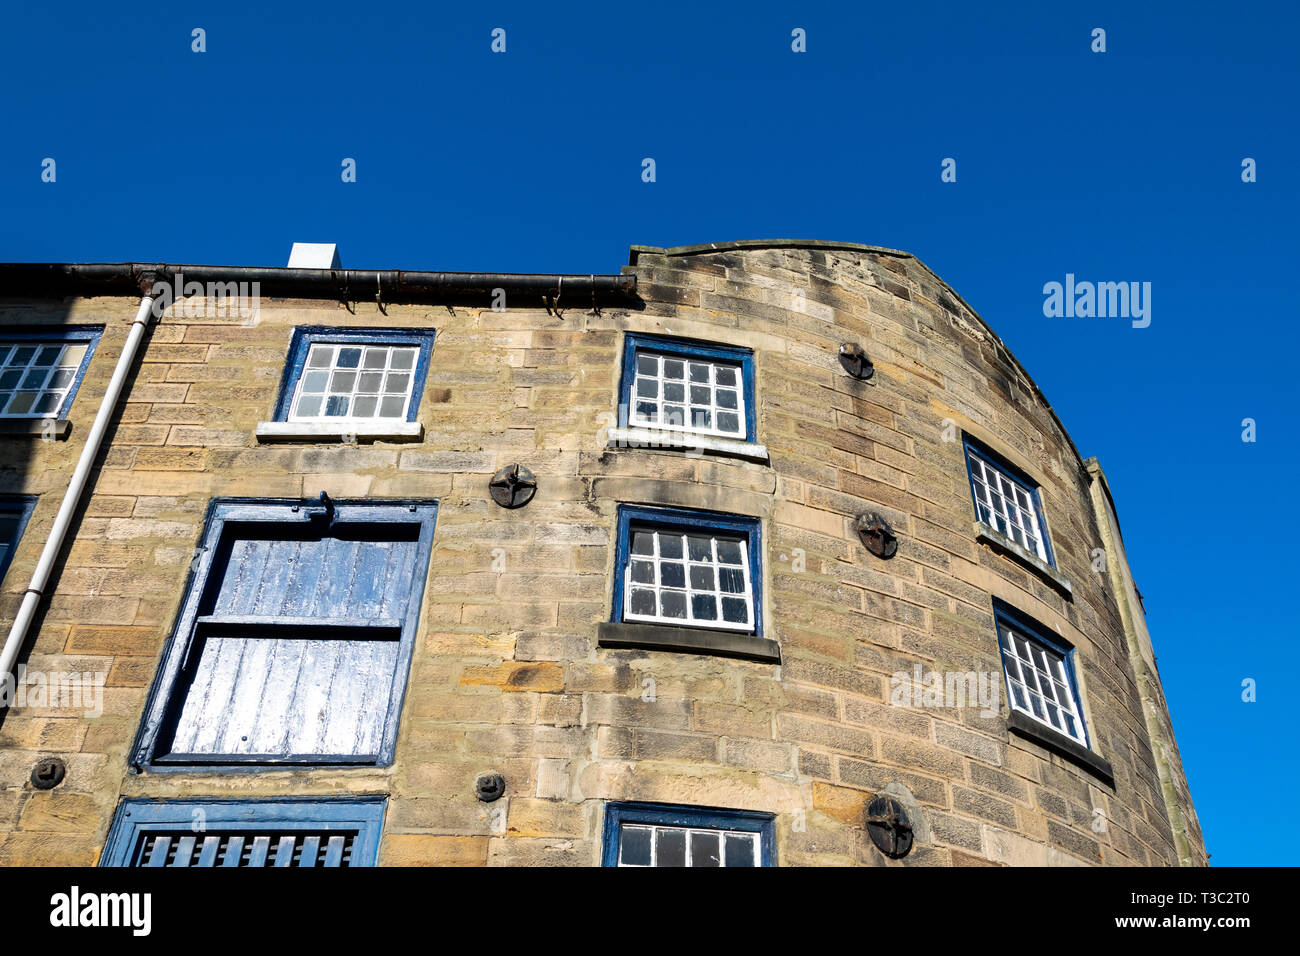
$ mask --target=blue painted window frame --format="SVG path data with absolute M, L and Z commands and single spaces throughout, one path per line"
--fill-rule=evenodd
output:
M 636 353 L 638 349 L 707 360 L 720 361 L 736 364 L 741 367 L 742 389 L 745 405 L 745 443 L 757 443 L 757 421 L 755 397 L 754 359 L 752 350 L 742 347 L 726 346 L 692 340 L 635 333 L 626 333 L 619 393 L 618 423 L 621 428 L 629 428 L 629 414 L 633 399 L 631 394 L 636 375 Z
M 1042 644 L 1063 657 L 1068 678 L 1084 739 L 1084 746 L 1091 750 L 1092 743 L 1076 669 L 1076 648 L 1035 619 L 1000 599 L 994 597 L 993 606 L 998 639 L 999 658 L 1003 669 L 1003 688 L 1008 697 L 1008 709 L 1014 712 L 1010 688 L 1007 684 L 1007 668 L 1002 640 L 1002 629 L 1007 626 Z M 1046 723 L 1040 721 L 1039 725 L 1046 732 L 1055 734 L 1072 743 L 1077 744 L 1072 738 Z
M 0 499 L 0 514 L 17 517 L 17 523 L 13 537 L 8 543 L 7 553 L 0 561 L 0 582 L 2 582 L 12 562 L 15 551 L 24 534 L 37 500 L 37 496 L 27 495 L 2 495 Z
M 212 580 L 210 576 L 228 524 L 307 524 L 323 511 L 323 506 L 313 499 L 222 499 L 210 502 L 198 551 L 187 577 L 183 601 L 148 698 L 142 722 L 133 747 L 133 766 L 156 772 L 256 772 L 308 766 L 390 767 L 394 758 L 399 718 L 407 686 L 422 601 L 431 555 L 438 505 L 435 499 L 339 499 L 332 504 L 350 521 L 419 524 L 418 551 L 412 573 L 410 600 L 401 629 L 395 675 L 380 750 L 377 759 L 362 759 L 347 755 L 314 755 L 298 760 L 243 760 L 232 755 L 190 762 L 159 760 L 154 750 L 170 715 L 185 659 L 195 636 L 199 606 Z
M 622 824 L 640 824 L 749 831 L 759 834 L 761 867 L 776 867 L 775 815 L 770 813 L 720 808 L 633 802 L 612 802 L 606 804 L 603 824 L 602 867 L 618 867 L 620 847 L 619 836 Z
M 1042 499 L 1040 486 L 1026 473 L 983 443 L 963 431 L 964 464 L 967 471 L 968 483 L 977 520 L 985 524 L 980 516 L 977 490 L 968 457 L 973 453 L 990 466 L 1001 472 L 1014 483 L 1026 491 L 1034 506 L 1046 553 L 1048 566 L 1056 568 L 1056 561 Z
M 282 374 L 274 421 L 287 422 L 295 392 L 312 344 L 346 344 L 403 345 L 419 347 L 419 351 L 413 375 L 411 398 L 407 408 L 406 422 L 416 421 L 430 363 L 436 333 L 434 329 L 403 329 L 309 326 L 301 326 L 294 329 L 285 366 Z
M 39 421 L 51 417 L 57 420 L 65 419 L 78 392 L 103 333 L 104 326 L 71 326 L 65 327 L 6 329 L 0 332 L 0 344 L 12 344 L 37 342 L 60 343 L 84 342 L 87 346 L 86 352 L 61 404 L 55 412 L 28 416 L 16 416 L 14 420 L 20 420 L 24 417 Z
M 100 867 L 136 867 L 143 849 L 142 838 L 145 832 L 176 831 L 199 834 L 192 828 L 196 819 L 202 819 L 204 831 L 224 831 L 280 829 L 319 832 L 356 829 L 350 867 L 372 867 L 376 864 L 387 798 L 376 796 L 355 798 L 326 798 L 305 799 L 282 797 L 244 800 L 198 799 L 163 800 L 125 799 L 118 805 L 99 863 Z
M 617 535 L 613 603 L 611 623 L 624 623 L 624 587 L 630 548 L 630 532 L 633 526 L 672 529 L 681 531 L 710 532 L 722 531 L 747 535 L 747 553 L 753 597 L 754 637 L 763 637 L 762 527 L 760 518 L 755 517 L 693 509 L 654 507 L 620 504 L 617 510 Z M 695 630 L 713 630 L 699 625 L 680 624 Z M 728 633 L 743 634 L 747 632 L 723 629 Z M 629 621 L 634 624 L 643 622 Z

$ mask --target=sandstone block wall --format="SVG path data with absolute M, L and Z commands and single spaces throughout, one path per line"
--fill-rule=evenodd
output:
M 774 812 L 779 864 L 958 865 L 1000 863 L 1178 864 L 1167 799 L 1185 802 L 1188 862 L 1205 862 L 1185 780 L 1164 788 L 1142 702 L 1164 699 L 1136 676 L 1113 579 L 1092 569 L 1092 549 L 1105 547 L 1086 468 L 1042 396 L 987 326 L 916 258 L 866 247 L 734 244 L 714 251 L 633 249 L 642 307 L 622 309 L 478 309 L 317 301 L 263 300 L 256 318 L 186 317 L 176 305 L 153 328 L 25 661 L 31 669 L 107 673 L 103 716 L 29 707 L 11 709 L 0 727 L 0 864 L 94 863 L 121 797 L 387 794 L 381 864 L 598 864 L 605 802 L 643 800 Z M 240 773 L 130 774 L 126 762 L 213 496 L 316 497 L 322 489 L 335 497 L 437 497 L 441 505 L 393 766 Z M 762 519 L 765 634 L 780 642 L 781 664 L 595 646 L 597 624 L 610 619 L 618 503 L 700 506 Z M 264 444 L 253 433 L 272 413 L 293 327 L 307 324 L 438 329 L 420 412 L 422 442 Z M 667 450 L 609 449 L 604 440 L 617 408 L 624 333 L 668 334 L 754 350 L 759 438 L 771 464 Z M 1008 729 L 1005 692 L 998 717 L 970 708 L 902 708 L 889 705 L 890 676 L 904 670 L 1001 671 L 991 602 L 996 596 L 1039 620 L 1077 647 L 1080 688 L 1095 750 L 1113 766 L 1114 784 Z M 5 303 L 3 324 L 103 324 L 106 332 L 72 409 L 67 441 L 5 438 L 0 491 L 41 496 L 0 596 L 0 619 L 11 621 L 137 305 L 127 297 Z M 990 445 L 1039 482 L 1060 573 L 1073 594 L 977 539 L 960 430 Z M 885 860 L 862 829 L 864 802 L 891 782 L 907 787 L 923 812 L 928 836 L 900 863 Z M 491 473 L 516 460 L 535 472 L 540 490 L 527 508 L 503 510 L 487 494 Z M 898 556 L 885 563 L 862 548 L 851 522 L 864 509 L 884 513 L 901 538 Z M 68 780 L 48 793 L 30 787 L 31 766 L 48 753 L 68 762 Z M 858 341 L 876 364 L 872 381 L 850 379 L 836 359 L 843 341 Z M 506 777 L 506 797 L 486 805 L 473 795 L 474 777 L 488 770 Z

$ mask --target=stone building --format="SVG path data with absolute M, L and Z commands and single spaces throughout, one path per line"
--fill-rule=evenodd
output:
M 799 241 L 751 241 L 670 249 L 635 247 L 621 275 L 528 276 L 342 271 L 336 260 L 284 269 L 119 265 L 0 265 L 1 541 L 8 709 L 0 726 L 0 865 L 601 865 L 873 865 L 1114 864 L 1203 865 L 1207 860 L 1110 491 L 1096 459 L 1083 459 L 1036 385 L 987 324 L 916 257 L 880 247 Z

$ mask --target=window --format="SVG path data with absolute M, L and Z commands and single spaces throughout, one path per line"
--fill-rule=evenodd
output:
M 761 635 L 760 575 L 758 557 L 761 545 L 758 519 L 704 512 L 619 506 L 618 557 L 616 572 L 614 620 L 729 630 Z
M 213 801 L 168 801 L 126 800 L 120 805 L 101 856 L 100 867 L 366 867 L 375 866 L 384 808 L 382 798 L 347 800 L 313 800 L 281 799 Z
M 626 336 L 620 407 L 620 426 L 655 428 L 750 442 L 756 441 L 752 351 L 642 335 Z
M 1024 474 L 966 435 L 965 446 L 969 475 L 977 516 L 981 522 L 1009 539 L 1050 566 L 1055 566 L 1042 509 L 1040 491 Z
M 1073 666 L 1073 649 L 1041 625 L 1000 602 L 995 602 L 995 613 L 1010 705 L 1014 709 L 1087 748 L 1088 742 Z
M 770 814 L 745 811 L 651 804 L 616 803 L 606 806 L 604 832 L 603 865 L 631 867 L 752 867 L 775 865 L 774 816 Z
M 20 540 L 36 501 L 35 496 L 2 496 L 0 500 L 0 582 L 4 578 L 12 559 L 13 553 Z
M 101 333 L 101 328 L 77 327 L 27 333 L 6 333 L 0 336 L 0 418 L 63 418 L 71 404 Z
M 189 588 L 163 662 L 137 748 L 136 763 L 160 770 L 200 765 L 272 766 L 336 763 L 376 766 L 391 762 L 431 546 L 436 507 L 434 502 L 334 502 L 327 500 L 265 503 L 223 500 L 213 506 Z
M 414 422 L 422 393 L 432 348 L 434 334 L 432 330 L 368 330 L 307 327 L 295 329 L 276 416 L 279 422 Z

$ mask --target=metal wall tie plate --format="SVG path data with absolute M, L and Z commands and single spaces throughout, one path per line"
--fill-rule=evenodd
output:
M 478 800 L 485 802 L 492 802 L 498 799 L 504 794 L 505 782 L 502 776 L 497 773 L 480 774 L 475 783 L 475 794 Z
M 514 463 L 498 471 L 490 481 L 489 490 L 494 501 L 499 505 L 506 508 L 517 508 L 526 505 L 534 496 L 537 486 L 536 479 L 529 469 L 518 464 Z
M 857 515 L 855 526 L 862 543 L 871 553 L 883 559 L 890 559 L 897 553 L 898 545 L 897 537 L 892 528 L 880 514 L 873 512 Z
M 897 800 L 886 796 L 875 796 L 867 807 L 864 821 L 868 832 L 874 844 L 887 856 L 893 859 L 897 859 L 907 855 L 913 844 L 913 828 L 906 811 Z
M 57 786 L 66 778 L 66 765 L 59 757 L 47 757 L 38 762 L 32 771 L 30 779 L 34 788 L 41 790 L 50 790 Z
M 839 351 L 839 359 L 842 366 L 854 379 L 865 380 L 870 379 L 874 374 L 874 368 L 873 364 L 864 351 L 857 343 L 847 342 L 841 345 Z

